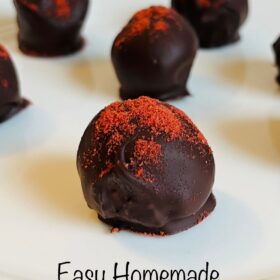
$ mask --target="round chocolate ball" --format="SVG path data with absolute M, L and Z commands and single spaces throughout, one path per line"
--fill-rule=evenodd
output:
M 0 44 L 0 123 L 8 119 L 26 107 L 30 103 L 21 97 L 19 90 L 19 86 L 15 69 L 12 61 L 9 54 L 5 48 Z
M 215 166 L 212 151 L 203 135 L 185 113 L 172 106 L 148 97 L 141 97 L 137 99 L 113 103 L 101 111 L 89 124 L 80 142 L 77 158 L 77 165 L 85 198 L 89 207 L 97 211 L 99 218 L 104 222 L 114 227 L 129 229 L 134 231 L 164 235 L 176 233 L 187 229 L 199 223 L 212 212 L 216 204 L 212 191 L 214 180 Z
M 19 47 L 25 54 L 37 56 L 59 56 L 73 53 L 79 50 L 83 45 L 83 40 L 80 35 L 80 33 L 88 8 L 89 0 L 14 0 L 14 3 L 17 10 L 17 18 L 19 29 L 18 39 L 19 41 Z
M 276 79 L 279 84 L 280 84 L 280 36 L 275 43 L 273 45 L 274 53 L 275 51 L 276 65 L 278 70 L 278 74 Z
M 172 7 L 185 17 L 192 25 L 196 31 L 202 48 L 210 48 L 223 46 L 235 42 L 239 40 L 239 29 L 247 17 L 248 13 L 248 0 L 172 0 Z
M 136 13 L 115 39 L 112 49 L 112 60 L 116 73 L 121 85 L 120 94 L 122 99 L 132 99 L 144 95 L 164 100 L 188 95 L 186 85 L 197 50 L 198 46 L 197 38 L 191 26 L 175 11 L 171 9 L 159 6 L 155 6 L 140 11 Z

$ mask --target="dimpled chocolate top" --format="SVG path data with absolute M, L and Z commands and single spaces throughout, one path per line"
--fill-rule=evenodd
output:
M 167 8 L 159 6 L 152 6 L 151 8 L 142 10 L 136 13 L 129 22 L 124 28 L 117 38 L 114 45 L 118 48 L 125 47 L 125 43 L 134 38 L 146 32 L 151 40 L 156 40 L 158 36 L 162 33 L 166 32 L 172 27 L 170 26 L 176 24 L 179 29 L 183 28 L 182 22 L 178 19 L 177 15 L 174 10 L 171 10 Z
M 82 138 L 78 152 L 77 163 L 85 197 L 89 206 L 97 211 L 101 219 L 110 224 L 141 231 L 157 233 L 162 232 L 170 234 L 183 230 L 195 224 L 205 211 L 211 212 L 214 207 L 214 203 L 201 214 L 200 210 L 210 198 L 214 177 L 214 161 L 212 152 L 205 138 L 189 118 L 181 111 L 172 106 L 147 97 L 140 98 L 123 102 L 116 102 L 107 107 L 98 114 L 89 125 Z M 192 224 L 184 223 L 174 226 L 172 222 L 182 219 L 186 220 L 189 216 L 193 216 Z

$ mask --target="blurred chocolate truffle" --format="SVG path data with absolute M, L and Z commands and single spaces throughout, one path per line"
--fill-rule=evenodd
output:
M 176 233 L 187 229 L 199 223 L 212 212 L 216 204 L 212 191 L 214 181 L 215 165 L 212 151 L 203 135 L 185 113 L 172 106 L 148 97 L 141 97 L 137 99 L 113 103 L 101 111 L 89 124 L 81 140 L 77 157 L 77 164 L 85 198 L 89 207 L 96 210 L 100 219 L 113 227 L 129 229 L 135 231 L 163 235 Z
M 186 85 L 197 50 L 198 46 L 197 38 L 191 26 L 175 11 L 171 9 L 159 6 L 155 6 L 142 10 L 136 13 L 115 39 L 112 49 L 112 59 L 116 73 L 121 85 L 120 94 L 122 99 L 136 98 L 142 95 L 153 97 L 163 100 L 180 97 L 188 95 Z
M 248 0 L 172 0 L 172 6 L 189 21 L 197 32 L 200 42 L 200 46 L 203 48 L 219 47 L 238 41 L 240 37 L 239 34 L 239 29 L 247 17 L 248 13 Z
M 16 72 L 12 61 L 6 49 L 0 44 L 0 123 L 8 119 L 26 107 L 30 103 L 24 99 L 20 96 L 19 87 Z
M 279 84 L 280 84 L 280 36 L 277 41 L 273 44 L 273 48 L 275 53 L 276 61 L 276 65 L 278 69 L 278 74 L 276 79 Z
M 17 11 L 17 18 L 19 29 L 18 39 L 19 41 L 19 47 L 25 54 L 37 56 L 57 56 L 70 54 L 79 50 L 83 45 L 83 40 L 80 35 L 80 33 L 88 8 L 89 0 L 14 0 Z

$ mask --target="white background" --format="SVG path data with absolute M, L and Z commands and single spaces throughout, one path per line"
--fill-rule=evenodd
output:
M 110 50 L 113 39 L 135 10 L 154 4 L 169 5 L 168 1 L 126 0 L 96 0 L 92 3 L 84 31 L 87 43 L 83 51 L 71 57 L 56 59 L 28 58 L 17 50 L 15 15 L 12 0 L 2 0 L 0 11 L 0 40 L 10 51 L 17 67 L 23 95 L 34 102 L 32 107 L 0 126 L 0 279 L 57 279 L 57 262 L 72 261 L 72 269 L 78 268 L 105 269 L 110 273 L 116 260 L 124 267 L 126 261 L 130 261 L 132 268 L 183 269 L 201 269 L 208 260 L 212 268 L 218 269 L 223 280 L 268 279 L 264 277 L 279 274 L 280 228 L 280 92 L 275 82 L 276 70 L 271 45 L 280 33 L 279 0 L 261 1 L 251 1 L 250 17 L 242 30 L 242 41 L 236 45 L 210 51 L 199 51 L 189 84 L 192 97 L 170 102 L 189 114 L 207 137 L 214 151 L 217 167 L 215 189 L 218 205 L 213 215 L 200 225 L 190 230 L 174 236 L 163 238 L 149 238 L 125 231 L 112 235 L 109 228 L 98 221 L 94 212 L 88 209 L 83 198 L 75 165 L 76 151 L 84 129 L 95 114 L 105 106 L 118 98 L 118 85 L 110 61 Z

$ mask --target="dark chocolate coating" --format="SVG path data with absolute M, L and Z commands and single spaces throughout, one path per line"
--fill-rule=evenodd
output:
M 206 1 L 198 0 L 172 0 L 172 7 L 178 11 L 182 15 L 190 22 L 196 31 L 202 48 L 211 48 L 223 46 L 238 41 L 240 38 L 239 33 L 239 29 L 247 17 L 248 13 L 248 0 L 204 0 Z
M 65 0 L 61 1 L 53 0 L 14 0 L 14 3 L 17 10 L 17 18 L 19 29 L 18 37 L 19 43 L 19 48 L 26 54 L 36 56 L 45 56 L 49 57 L 67 55 L 75 52 L 82 48 L 84 42 L 80 35 L 81 30 L 88 8 L 89 0 Z M 66 5 L 66 8 L 62 6 L 60 5 Z
M 131 135 L 123 134 L 124 138 L 122 142 L 113 146 L 113 152 L 108 153 L 108 145 L 112 138 L 111 134 L 101 133 L 98 137 L 96 131 L 100 126 L 99 121 L 106 108 L 93 119 L 87 128 L 83 136 L 78 150 L 77 165 L 85 198 L 89 207 L 97 211 L 100 219 L 111 226 L 141 232 L 159 234 L 173 234 L 187 229 L 199 223 L 211 213 L 215 207 L 216 202 L 212 192 L 212 187 L 214 182 L 215 166 L 212 152 L 206 140 L 202 141 L 198 139 L 199 131 L 192 122 L 183 117 L 174 106 L 159 102 L 159 105 L 153 105 L 146 110 L 157 110 L 158 106 L 163 106 L 172 112 L 184 131 L 192 140 L 180 137 L 170 141 L 165 133 L 155 133 L 150 127 L 143 125 L 135 118 L 130 119 L 138 127 Z M 161 147 L 162 155 L 157 164 L 146 164 L 134 156 L 135 143 L 140 139 L 151 139 Z M 143 170 L 142 174 L 150 174 L 154 180 L 148 180 L 143 176 L 138 176 L 136 170 L 140 166 Z M 150 102 L 147 97 L 141 97 L 144 102 Z M 129 162 L 134 162 L 136 166 L 131 166 Z M 128 111 L 130 106 L 124 105 Z M 111 166 L 108 170 L 108 161 Z M 91 151 L 95 151 L 92 157 Z
M 0 45 L 0 123 L 1 123 L 8 119 L 26 107 L 29 103 L 27 100 L 23 99 L 20 95 L 18 82 L 16 72 L 12 61 L 7 51 L 4 47 Z
M 132 99 L 143 95 L 164 100 L 181 97 L 189 95 L 186 85 L 197 50 L 198 46 L 197 38 L 191 26 L 177 13 L 170 9 L 164 8 L 173 16 L 173 21 L 168 16 L 158 20 L 152 14 L 149 19 L 152 22 L 147 30 L 125 41 L 127 28 L 133 28 L 135 22 L 133 17 L 128 24 L 115 39 L 112 49 L 112 61 L 118 78 L 121 85 L 120 90 L 120 95 L 122 99 Z M 157 31 L 155 26 L 160 20 L 169 26 L 166 30 Z M 119 40 L 124 40 L 124 42 L 118 46 Z M 150 10 L 159 8 L 157 7 L 151 7 Z
M 277 41 L 273 44 L 273 47 L 275 54 L 276 61 L 276 65 L 278 69 L 278 74 L 276 79 L 279 84 L 280 84 L 280 36 Z

